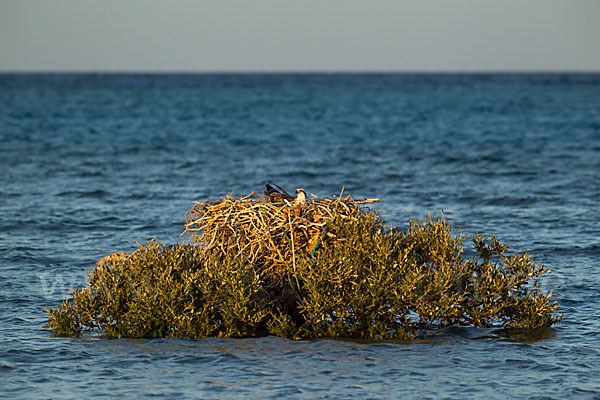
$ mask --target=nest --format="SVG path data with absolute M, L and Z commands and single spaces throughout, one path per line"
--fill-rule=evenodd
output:
M 273 276 L 280 276 L 291 268 L 295 271 L 296 265 L 301 257 L 315 262 L 315 252 L 320 248 L 329 246 L 334 241 L 343 241 L 327 228 L 334 218 L 353 220 L 375 217 L 376 212 L 364 207 L 364 204 L 378 202 L 380 199 L 354 199 L 349 195 L 344 196 L 343 189 L 340 194 L 331 198 L 321 198 L 313 194 L 312 199 L 301 203 L 290 202 L 276 203 L 269 202 L 266 198 L 253 192 L 249 195 L 241 198 L 235 198 L 229 195 L 217 201 L 196 202 L 193 208 L 185 215 L 186 227 L 185 231 L 195 243 L 202 246 L 204 250 L 218 256 L 231 257 L 249 262 Z

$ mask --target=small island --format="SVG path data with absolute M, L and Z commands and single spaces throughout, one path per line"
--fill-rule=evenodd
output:
M 58 335 L 71 336 L 87 331 L 96 331 L 111 337 L 153 338 L 174 337 L 200 338 L 212 336 L 241 338 L 274 335 L 292 339 L 336 338 L 409 340 L 425 336 L 452 325 L 480 327 L 527 328 L 548 327 L 560 321 L 559 306 L 551 300 L 552 292 L 541 291 L 538 278 L 548 270 L 526 253 L 516 254 L 494 236 L 455 234 L 450 222 L 441 214 L 418 221 L 411 219 L 407 230 L 400 230 L 386 223 L 369 205 L 379 199 L 354 199 L 342 191 L 338 196 L 295 200 L 282 197 L 279 202 L 254 193 L 239 199 L 229 195 L 219 200 L 197 203 L 185 216 L 185 243 L 169 246 L 151 240 L 132 253 L 114 253 L 101 259 L 89 274 L 88 286 L 74 291 L 72 300 L 65 299 L 60 307 L 48 309 L 48 328 Z M 467 258 L 463 255 L 464 243 L 472 242 L 475 256 Z

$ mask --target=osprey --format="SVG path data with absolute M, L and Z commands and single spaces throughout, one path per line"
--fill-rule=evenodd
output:
M 276 203 L 283 202 L 293 202 L 304 203 L 306 200 L 306 195 L 304 189 L 300 188 L 297 189 L 296 192 L 297 197 L 295 198 L 279 186 L 275 184 L 275 186 L 281 191 L 279 191 L 269 184 L 267 184 L 264 194 L 269 198 L 270 202 Z

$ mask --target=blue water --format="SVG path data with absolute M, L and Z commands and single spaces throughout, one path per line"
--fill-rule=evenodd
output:
M 145 395 L 178 398 L 567 398 L 600 398 L 600 74 L 367 75 L 363 74 L 231 75 L 57 75 L 0 75 L 0 398 L 138 398 Z M 43 329 L 46 306 L 56 307 L 73 289 L 86 285 L 86 273 L 98 258 L 117 250 L 130 251 L 152 237 L 169 244 L 182 240 L 183 216 L 196 200 L 215 199 L 230 192 L 239 196 L 261 190 L 268 181 L 292 190 L 299 186 L 322 197 L 338 193 L 342 186 L 356 197 L 381 197 L 387 219 L 402 229 L 410 216 L 418 218 L 441 211 L 465 232 L 492 232 L 518 251 L 528 251 L 553 271 L 541 283 L 563 307 L 564 321 L 551 329 L 523 332 L 453 328 L 427 339 L 411 342 L 292 341 L 280 338 L 224 339 L 112 340 L 98 337 L 60 338 Z

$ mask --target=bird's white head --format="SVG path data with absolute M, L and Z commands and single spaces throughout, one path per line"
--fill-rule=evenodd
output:
M 304 190 L 305 189 L 299 188 L 297 190 L 296 188 L 296 193 L 297 197 L 296 201 L 303 202 L 307 201 L 306 200 L 306 194 Z

